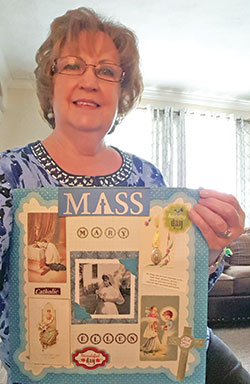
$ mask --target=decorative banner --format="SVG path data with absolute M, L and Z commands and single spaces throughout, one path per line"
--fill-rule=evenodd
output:
M 78 383 L 127 384 L 136 384 L 139 376 L 142 383 L 145 379 L 158 384 L 165 384 L 179 382 L 205 384 L 206 347 L 208 255 L 207 245 L 200 232 L 190 221 L 188 212 L 199 198 L 199 190 L 164 188 L 155 189 L 141 188 L 59 188 L 21 189 L 14 192 L 15 218 L 10 262 L 10 324 L 12 367 L 12 382 L 26 384 L 37 382 L 44 384 Z

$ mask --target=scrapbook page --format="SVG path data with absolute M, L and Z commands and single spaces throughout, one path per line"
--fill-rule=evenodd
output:
M 15 218 L 11 251 L 10 280 L 11 287 L 10 302 L 12 374 L 12 381 L 24 384 L 36 382 L 43 383 L 107 383 L 136 384 L 140 382 L 150 383 L 154 380 L 162 384 L 178 382 L 198 384 L 205 383 L 207 283 L 208 275 L 208 247 L 200 232 L 190 221 L 188 211 L 199 198 L 199 190 L 168 188 L 49 188 L 16 190 L 14 197 Z

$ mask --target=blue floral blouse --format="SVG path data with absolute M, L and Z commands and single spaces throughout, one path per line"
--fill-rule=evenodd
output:
M 126 186 L 137 187 L 158 187 L 166 185 L 161 173 L 153 164 L 138 157 L 116 149 L 120 154 L 122 158 L 122 165 L 115 173 L 103 176 L 86 176 L 69 174 L 62 169 L 50 156 L 40 141 L 38 141 L 25 146 L 5 151 L 0 154 L 0 358 L 7 369 L 9 368 L 8 357 L 9 344 L 8 337 L 9 332 L 8 321 L 8 267 L 9 245 L 11 234 L 13 218 L 12 209 L 12 193 L 15 188 L 29 188 L 70 186 L 93 187 L 91 186 L 106 187 Z M 209 286 L 212 287 L 214 283 L 218 278 L 222 269 L 221 267 L 209 278 Z

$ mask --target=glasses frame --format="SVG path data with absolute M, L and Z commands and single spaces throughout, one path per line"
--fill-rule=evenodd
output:
M 119 83 L 123 82 L 125 77 L 126 73 L 122 68 L 120 65 L 109 62 L 105 62 L 102 64 L 110 64 L 114 66 L 118 67 L 122 70 L 121 75 L 119 80 L 111 80 L 105 79 L 97 75 L 96 67 L 100 65 L 102 63 L 96 64 L 89 64 L 84 61 L 81 57 L 77 56 L 64 56 L 56 59 L 54 61 L 51 68 L 51 75 L 59 74 L 67 76 L 79 76 L 83 75 L 86 71 L 88 67 L 93 67 L 95 76 L 99 79 L 102 80 L 109 82 L 115 83 Z M 83 62 L 86 66 L 83 72 L 82 73 L 74 74 L 68 74 L 57 71 L 57 61 L 60 59 L 64 59 L 69 57 L 71 57 L 76 58 Z

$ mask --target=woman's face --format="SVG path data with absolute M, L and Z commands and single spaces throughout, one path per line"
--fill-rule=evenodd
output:
M 97 133 L 101 138 L 105 135 L 112 125 L 115 119 L 117 112 L 120 93 L 120 83 L 110 82 L 97 78 L 94 72 L 94 67 L 89 66 L 84 74 L 74 76 L 59 74 L 54 74 L 54 90 L 52 103 L 54 112 L 56 125 L 55 129 L 61 129 L 73 132 L 73 130 L 86 131 L 89 135 Z M 78 40 L 76 44 L 66 43 L 60 53 L 60 57 L 71 56 L 76 56 L 80 57 L 88 64 L 97 64 L 104 61 L 120 65 L 120 59 L 119 54 L 111 38 L 102 32 L 92 33 L 88 31 L 82 31 L 79 35 Z
M 108 287 L 109 285 L 109 280 L 108 279 L 104 279 L 103 282 L 105 287 Z

